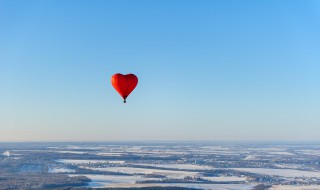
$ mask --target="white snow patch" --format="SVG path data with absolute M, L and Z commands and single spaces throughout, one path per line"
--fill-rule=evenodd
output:
M 134 165 L 141 166 L 147 166 L 161 168 L 174 169 L 191 170 L 210 170 L 214 169 L 214 167 L 202 165 L 190 164 L 136 164 Z
M 88 167 L 84 167 L 82 168 L 88 169 L 101 171 L 118 172 L 118 173 L 133 174 L 141 175 L 152 174 L 163 175 L 169 178 L 174 179 L 183 179 L 186 177 L 197 177 L 199 176 L 199 172 L 195 172 L 177 171 L 168 170 L 154 169 L 143 168 L 125 167 L 112 167 L 100 168 Z
M 291 169 L 278 169 L 260 168 L 230 168 L 232 169 L 240 171 L 244 171 L 247 172 L 260 174 L 274 176 L 293 177 L 313 177 L 320 178 L 320 172 L 308 171 L 297 170 Z
M 76 151 L 54 151 L 57 153 L 65 153 L 78 154 L 85 154 L 88 152 Z
M 282 152 L 279 151 L 275 152 L 268 152 L 268 154 L 277 155 L 286 155 L 290 156 L 294 155 L 294 154 L 287 152 Z
M 117 164 L 121 164 L 125 163 L 125 161 L 113 160 L 80 160 L 64 159 L 58 159 L 60 160 L 56 160 L 56 162 L 67 164 L 81 165 L 84 164 L 96 164 L 100 163 Z
M 76 170 L 65 168 L 49 168 L 48 171 L 50 173 L 74 173 L 75 171 Z
M 69 175 L 70 177 L 79 176 L 85 176 L 91 179 L 91 183 L 90 181 L 88 187 L 94 188 L 101 187 L 108 187 L 111 185 L 115 185 L 119 186 L 124 185 L 124 186 L 128 185 L 132 185 L 136 183 L 137 181 L 156 180 L 162 180 L 158 178 L 145 178 L 141 176 L 130 176 L 112 175 L 90 175 L 92 174 L 81 175 L 79 174 L 75 175 L 71 174 L 73 175 Z
M 248 190 L 252 189 L 254 185 L 250 184 L 206 184 L 184 183 L 161 183 L 143 184 L 139 184 L 135 183 L 138 181 L 151 180 L 161 180 L 157 178 L 145 178 L 142 176 L 125 176 L 105 175 L 69 175 L 70 177 L 77 176 L 85 176 L 91 179 L 93 181 L 89 183 L 88 187 L 93 188 L 103 188 L 107 187 L 112 188 L 118 188 L 147 187 L 153 187 L 157 186 L 166 187 L 183 187 L 203 189 L 210 190 Z
M 219 177 L 202 177 L 203 179 L 216 182 L 233 182 L 246 181 L 246 178 L 245 177 L 229 176 L 221 176 Z
M 74 149 L 72 150 L 81 149 L 94 150 L 98 150 L 105 149 L 105 147 L 93 146 L 95 147 L 89 146 L 67 146 L 66 149 Z
M 320 190 L 320 186 L 313 185 L 309 186 L 301 186 L 285 185 L 275 185 L 271 187 L 270 190 Z
M 244 160 L 255 160 L 256 158 L 256 157 L 252 155 L 248 155 Z
M 97 155 L 106 156 L 122 156 L 125 154 L 123 153 L 109 152 L 101 152 L 97 153 Z
M 4 153 L 3 151 L 3 155 L 9 157 L 10 156 L 10 152 L 9 151 L 5 151 Z
M 301 166 L 296 164 L 275 164 L 273 165 L 280 168 L 289 169 L 297 169 L 301 168 Z
M 300 150 L 297 152 L 304 154 L 316 156 L 320 156 L 320 150 Z

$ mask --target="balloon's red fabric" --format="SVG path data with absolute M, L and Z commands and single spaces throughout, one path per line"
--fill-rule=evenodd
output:
M 126 99 L 133 90 L 134 90 L 138 83 L 138 77 L 133 74 L 129 74 L 125 75 L 118 73 L 116 74 L 114 74 L 111 79 L 111 82 L 116 91 L 123 97 L 124 101 L 124 103 L 126 103 Z

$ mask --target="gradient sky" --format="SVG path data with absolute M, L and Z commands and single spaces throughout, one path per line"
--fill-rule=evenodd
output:
M 1 0 L 0 5 L 0 141 L 103 141 L 126 140 L 320 140 L 320 1 L 267 0 L 263 1 L 161 0 L 112 0 L 106 1 L 88 0 L 24 1 Z M 139 78 L 139 84 L 125 104 L 110 84 L 110 77 L 117 72 L 124 73 L 135 73 Z

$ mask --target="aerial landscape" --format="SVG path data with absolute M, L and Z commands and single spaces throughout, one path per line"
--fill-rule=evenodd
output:
M 224 190 L 320 190 L 320 0 L 0 0 L 0 190 Z
M 270 143 L 257 143 L 240 142 L 236 143 L 226 142 L 206 142 L 200 143 L 174 142 L 170 143 L 152 142 L 145 143 L 141 142 L 127 142 L 119 143 L 109 143 L 0 143 L 0 149 L 3 153 L 0 157 L 0 189 L 35 189 L 48 188 L 52 189 L 81 188 L 110 188 L 175 187 L 197 189 L 228 190 L 258 190 L 269 189 L 273 190 L 296 189 L 320 189 L 320 144 Z

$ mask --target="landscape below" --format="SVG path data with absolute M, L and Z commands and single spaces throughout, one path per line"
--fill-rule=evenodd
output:
M 111 189 L 201 189 L 228 190 L 283 190 L 287 189 L 294 190 L 320 190 L 320 144 L 277 143 L 208 143 L 122 143 L 105 143 L 0 143 L 0 189 L 88 189 L 92 188 Z

